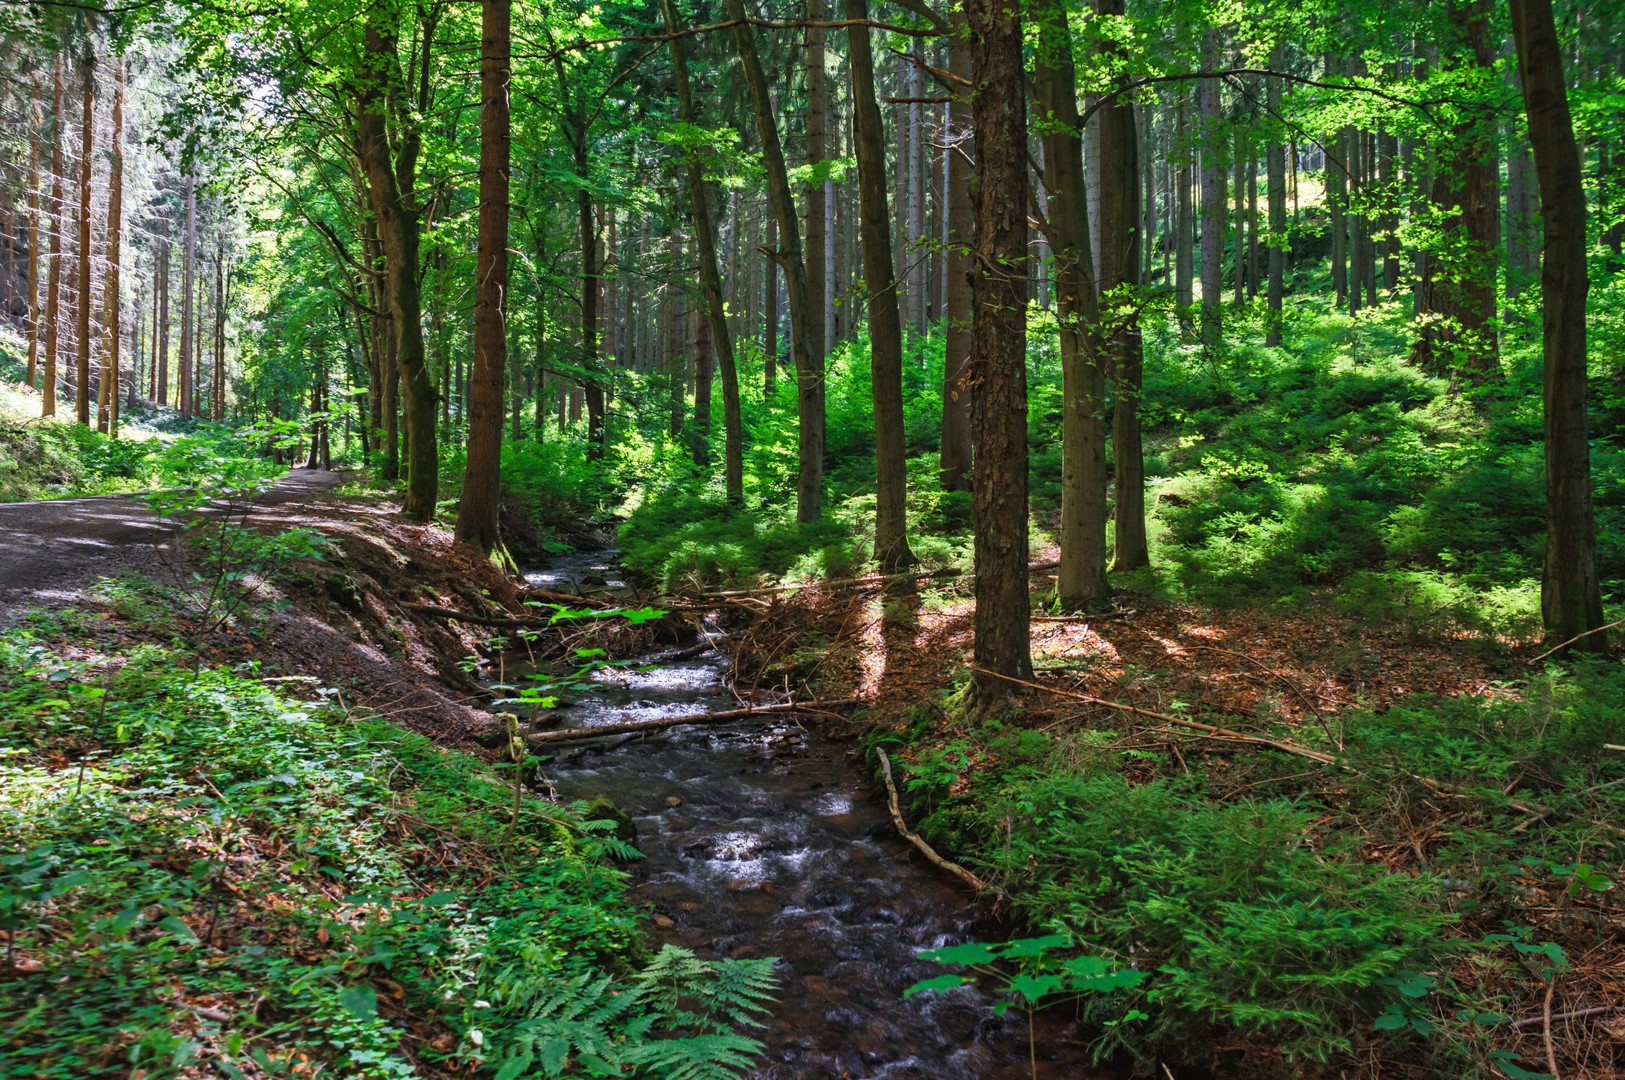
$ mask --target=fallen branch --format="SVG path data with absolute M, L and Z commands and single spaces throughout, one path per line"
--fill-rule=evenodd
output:
M 533 734 L 528 737 L 531 743 L 540 743 L 585 739 L 616 735 L 631 732 L 652 732 L 676 726 L 718 724 L 765 715 L 799 712 L 813 712 L 862 704 L 861 699 L 850 698 L 821 702 L 784 704 L 680 716 L 650 721 L 640 721 L 611 724 L 590 728 L 567 729 Z
M 1585 637 L 1611 629 L 1625 624 L 1625 618 L 1614 622 L 1585 631 L 1565 641 L 1528 661 L 1528 665 L 1532 666 L 1542 660 L 1564 649 Z
M 760 596 L 811 589 L 823 589 L 865 586 L 880 586 L 908 580 L 936 579 L 957 577 L 968 573 L 964 569 L 955 567 L 936 570 L 886 575 L 874 575 L 844 579 L 815 581 L 799 584 L 742 590 L 735 590 L 699 594 L 702 599 L 727 599 Z M 1033 572 L 1056 568 L 1057 562 L 1029 565 L 1028 571 Z
M 1198 730 L 1220 739 L 1268 747 L 1326 764 L 1338 764 L 1335 756 L 1291 743 L 1268 739 L 1095 697 L 1090 695 L 1048 687 L 972 666 L 972 670 L 1020 685 L 1124 712 L 1143 716 L 1181 727 Z M 1435 780 L 1415 774 L 1408 774 L 1414 780 L 1431 790 L 1446 795 L 1459 796 L 1460 792 Z M 1545 817 L 1556 813 L 1553 809 L 1523 802 L 1509 802 L 1508 806 L 1522 813 Z M 1597 819 L 1584 819 L 1595 826 L 1625 837 L 1625 829 Z
M 1543 1023 L 1543 1038 L 1550 1075 L 1555 1080 L 1561 1080 L 1561 1075 L 1558 1069 L 1555 1048 L 1551 1030 L 1553 1017 L 1552 1008 L 1558 974 L 1555 970 L 1549 978 L 1544 1000 Z
M 1548 1018 L 1544 1013 L 1539 1016 L 1530 1017 L 1514 1022 L 1511 1026 L 1515 1031 L 1548 1023 L 1618 1012 L 1625 1007 L 1610 1005 L 1589 1008 L 1553 1014 Z
M 888 803 L 892 820 L 899 833 L 919 850 L 931 863 L 958 876 L 978 892 L 989 891 L 989 885 L 973 873 L 938 854 L 924 839 L 908 829 L 900 810 L 898 795 L 892 777 L 889 759 L 884 749 L 877 747 L 876 751 L 881 764 L 883 777 L 888 795 Z
M 535 598 L 547 602 L 567 605 L 595 607 L 601 609 L 621 606 L 614 603 L 585 596 L 535 588 L 522 588 L 517 591 L 526 599 Z
M 498 627 L 546 627 L 552 625 L 551 619 L 529 618 L 501 618 L 477 615 L 456 610 L 420 604 L 405 604 L 404 610 L 431 617 L 462 621 L 478 625 Z

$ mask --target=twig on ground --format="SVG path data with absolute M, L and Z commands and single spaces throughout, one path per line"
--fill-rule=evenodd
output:
M 1611 629 L 1625 624 L 1625 618 L 1614 622 L 1585 631 L 1565 641 L 1528 661 L 1530 667 L 1585 637 Z
M 888 795 L 889 810 L 895 826 L 901 835 L 918 849 L 930 862 L 958 876 L 978 892 L 989 891 L 989 885 L 972 872 L 941 856 L 922 838 L 908 829 L 900 810 L 898 795 L 892 777 L 889 759 L 884 749 L 876 747 L 876 752 L 881 763 L 882 773 Z
M 1553 1080 L 1561 1080 L 1561 1075 L 1558 1069 L 1554 1043 L 1551 1031 L 1553 1015 L 1552 1006 L 1558 974 L 1555 970 L 1549 979 L 1544 1001 L 1543 1026 L 1543 1037 L 1549 1070 Z
M 1575 1019 L 1617 1012 L 1625 1010 L 1625 1006 L 1608 1005 L 1551 1014 L 1548 1019 L 1553 1022 Z M 1515 1031 L 1546 1023 L 1548 1018 L 1544 1013 L 1540 1016 L 1530 1017 L 1514 1022 L 1511 1026 Z

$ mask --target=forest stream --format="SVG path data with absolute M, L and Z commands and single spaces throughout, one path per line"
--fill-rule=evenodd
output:
M 682 945 L 707 958 L 779 957 L 780 1001 L 761 1034 L 768 1052 L 755 1076 L 767 1080 L 824 1080 L 830 1078 L 989 1080 L 1030 1076 L 1027 1021 L 1018 1008 L 999 1019 L 986 1000 L 969 989 L 902 997 L 916 981 L 944 973 L 942 967 L 916 958 L 918 951 L 998 933 L 963 886 L 925 864 L 897 834 L 873 785 L 844 745 L 821 738 L 814 723 L 790 717 L 726 727 L 681 727 L 632 741 L 563 750 L 543 768 L 563 799 L 608 798 L 634 818 L 645 859 L 635 866 L 631 897 L 653 908 L 656 940 Z M 609 669 L 594 676 L 604 687 L 569 704 L 562 717 L 572 727 L 738 708 L 726 684 L 730 660 L 716 653 L 647 670 Z M 1089 1068 L 1086 1039 L 1066 1015 L 1040 1016 L 1036 1036 L 1040 1076 L 1107 1076 Z M 550 569 L 526 574 L 533 585 L 567 589 L 591 575 L 615 584 L 614 551 L 602 550 L 562 558 Z

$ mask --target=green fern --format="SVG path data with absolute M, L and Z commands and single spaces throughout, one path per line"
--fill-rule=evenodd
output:
M 511 969 L 492 982 L 504 1014 L 520 1017 L 501 1037 L 496 1080 L 511 1080 L 538 1075 L 553 1077 L 573 1068 L 588 1076 L 623 1076 L 629 1067 L 638 1075 L 668 1080 L 731 1080 L 752 1067 L 764 1049 L 759 1041 L 734 1030 L 743 1026 L 760 1027 L 775 984 L 772 959 L 704 961 L 685 949 L 667 944 L 627 989 L 608 978 L 593 979 L 584 974 L 568 978 Z
M 737 1026 L 760 1027 L 762 1022 L 758 1015 L 768 1010 L 776 983 L 773 973 L 774 959 L 725 960 L 710 962 L 699 959 L 690 951 L 667 943 L 649 965 L 634 979 L 642 998 L 668 1026 L 706 1032 L 723 1032 Z M 683 1006 L 689 1002 L 698 1012 Z

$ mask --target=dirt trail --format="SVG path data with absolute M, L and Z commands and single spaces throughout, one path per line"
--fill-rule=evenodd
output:
M 171 530 L 136 496 L 118 495 L 0 504 L 0 627 L 11 623 L 19 613 L 31 607 L 59 608 L 77 602 L 84 586 L 102 577 L 133 571 L 152 574 L 162 568 L 157 546 L 170 542 Z M 259 506 L 270 507 L 313 500 L 338 484 L 340 475 L 329 471 L 294 469 L 259 500 Z

